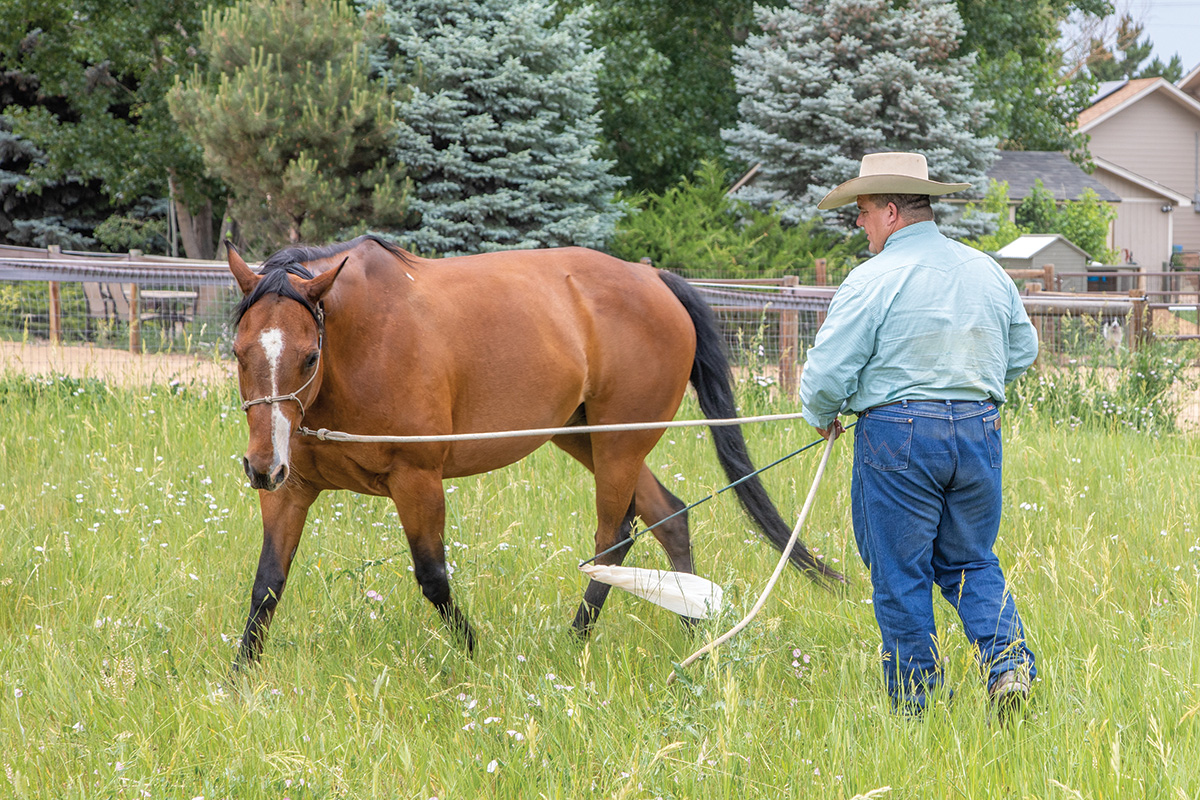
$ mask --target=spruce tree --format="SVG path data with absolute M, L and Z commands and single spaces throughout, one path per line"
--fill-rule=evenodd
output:
M 206 13 L 202 41 L 210 63 L 207 71 L 196 70 L 170 93 L 171 113 L 203 149 L 206 166 L 230 188 L 232 212 L 255 247 L 273 248 L 287 242 L 318 242 L 363 231 L 369 226 L 401 225 L 406 215 L 407 185 L 402 164 L 388 158 L 393 130 L 392 97 L 382 82 L 371 77 L 368 50 L 364 42 L 370 28 L 349 4 L 336 0 L 244 0 L 233 7 Z
M 815 204 L 834 186 L 856 175 L 863 154 L 892 150 L 924 153 L 933 180 L 970 182 L 983 189 L 986 171 L 995 157 L 995 139 L 978 135 L 986 121 L 988 105 L 972 97 L 971 58 L 952 58 L 964 29 L 952 0 L 916 0 L 902 7 L 885 0 L 792 0 L 786 9 L 756 8 L 761 32 L 736 49 L 734 74 L 741 100 L 738 126 L 723 133 L 734 155 L 748 166 L 761 163 L 761 175 L 743 197 L 757 204 L 775 204 L 791 216 L 810 217 L 816 214 Z M 845 209 L 839 214 L 844 225 L 853 219 Z
M 398 137 L 395 157 L 407 164 L 415 186 L 410 208 L 420 214 L 420 225 L 402 234 L 415 249 L 450 254 L 510 248 L 574 245 L 603 246 L 621 213 L 612 198 L 621 180 L 610 173 L 612 162 L 598 158 L 597 74 L 601 53 L 590 47 L 586 13 L 573 11 L 553 25 L 554 5 L 546 0 L 388 0 L 387 27 L 390 33 L 391 57 L 385 68 L 395 87 L 411 86 L 411 98 L 397 103 Z

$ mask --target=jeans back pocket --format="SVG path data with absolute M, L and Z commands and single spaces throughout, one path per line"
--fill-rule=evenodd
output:
M 877 412 L 867 414 L 859 423 L 862 433 L 862 459 L 865 464 L 882 471 L 900 471 L 908 468 L 913 432 L 913 418 Z
M 1001 434 L 1000 411 L 996 410 L 990 413 L 982 415 L 983 433 L 987 448 L 991 466 L 996 469 L 1002 468 L 1002 439 Z

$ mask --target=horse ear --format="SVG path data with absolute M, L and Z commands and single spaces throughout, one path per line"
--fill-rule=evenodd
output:
M 245 262 L 233 246 L 231 242 L 227 242 L 228 266 L 232 274 L 244 295 L 249 295 L 261 280 L 261 276 L 254 273 Z
M 304 282 L 302 288 L 308 300 L 314 305 L 318 303 L 331 288 L 340 271 L 348 261 L 347 256 L 338 266 L 318 275 L 312 279 Z

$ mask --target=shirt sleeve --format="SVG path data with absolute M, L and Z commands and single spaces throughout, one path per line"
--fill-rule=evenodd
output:
M 843 286 L 832 299 L 827 315 L 806 358 L 800 384 L 800 395 L 803 417 L 814 427 L 825 429 L 832 425 L 847 400 L 857 391 L 860 373 L 874 352 L 878 323 L 872 303 L 862 301 L 855 288 Z
M 1014 288 L 1011 294 L 1012 302 L 1012 312 L 1009 330 L 1009 349 L 1007 370 L 1005 376 L 1005 385 L 1020 377 L 1032 364 L 1038 355 L 1039 347 L 1036 330 L 1029 319 L 1019 295 Z

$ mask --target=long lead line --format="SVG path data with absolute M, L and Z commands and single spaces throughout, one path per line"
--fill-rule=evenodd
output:
M 762 608 L 773 589 L 785 566 L 791 551 L 796 542 L 813 503 L 818 488 L 821 482 L 836 436 L 829 439 L 798 520 L 784 549 L 773 573 L 764 590 L 751 610 L 743 619 L 727 632 L 698 650 L 678 664 L 667 678 L 666 682 L 669 686 L 683 670 L 701 656 L 726 642 L 746 627 Z
M 633 533 L 612 546 L 581 562 L 579 566 L 584 566 L 628 543 L 631 547 L 636 539 L 671 519 L 696 507 L 724 492 L 731 489 L 757 475 L 816 446 L 826 440 L 820 438 L 773 462 L 750 473 L 705 497 L 665 517 L 654 524 Z M 846 431 L 852 428 L 857 424 L 857 420 L 844 428 Z

